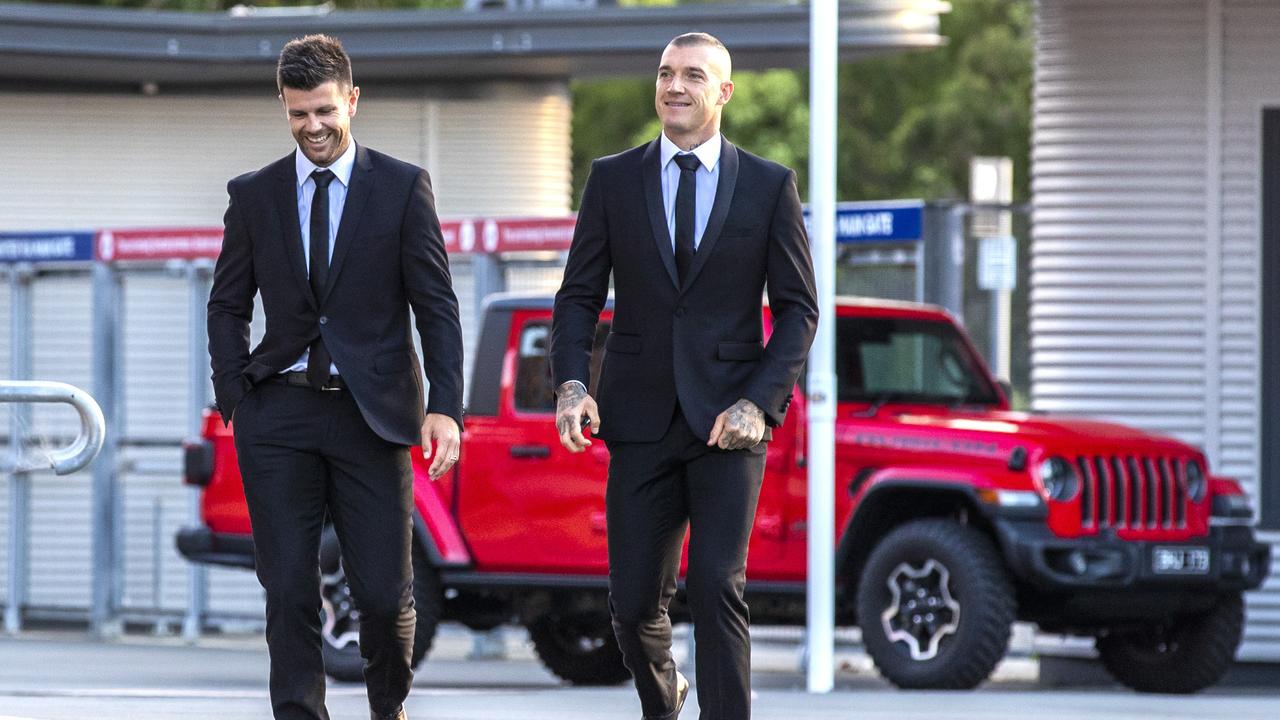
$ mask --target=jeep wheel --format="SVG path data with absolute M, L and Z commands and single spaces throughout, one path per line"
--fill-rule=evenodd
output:
M 616 685 L 632 677 L 625 666 L 608 613 L 585 612 L 567 615 L 548 613 L 529 623 L 527 627 L 536 652 L 545 666 L 557 676 L 575 685 Z
M 320 557 L 322 613 L 322 651 L 326 674 L 335 680 L 346 682 L 362 682 L 364 661 L 359 649 L 359 613 L 354 604 L 341 562 L 337 536 L 332 527 L 327 527 L 322 537 Z M 443 594 L 438 574 L 415 541 L 413 547 L 414 596 L 416 615 L 415 635 L 411 658 L 413 668 L 417 666 L 430 649 L 442 612 Z
M 1015 594 L 992 541 L 976 529 L 948 520 L 929 519 L 910 522 L 892 531 L 873 548 L 861 577 L 857 594 L 857 607 L 864 645 L 883 676 L 900 688 L 971 689 L 987 679 L 1006 651 L 1015 614 Z
M 1196 616 L 1181 618 L 1167 625 L 1155 625 L 1135 630 L 1115 631 L 1097 638 L 1095 644 L 1105 668 L 1122 684 L 1142 692 L 1187 694 L 1197 692 L 1217 682 L 1232 662 L 1240 640 L 1244 618 L 1243 600 L 1239 593 L 1225 597 L 1213 608 Z

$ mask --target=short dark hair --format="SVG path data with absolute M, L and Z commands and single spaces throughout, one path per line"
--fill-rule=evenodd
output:
M 314 34 L 291 40 L 283 47 L 279 57 L 277 72 L 278 89 L 282 91 L 284 87 L 307 91 L 312 90 L 327 82 L 334 82 L 347 91 L 353 86 L 350 59 L 340 41 L 328 35 Z
M 717 38 L 705 32 L 690 32 L 678 36 L 671 40 L 669 45 L 677 47 L 712 46 L 728 52 L 724 44 Z

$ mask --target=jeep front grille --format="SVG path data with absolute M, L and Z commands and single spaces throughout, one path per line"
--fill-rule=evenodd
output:
M 1081 480 L 1081 522 L 1084 529 L 1116 528 L 1136 530 L 1181 529 L 1186 527 L 1188 499 L 1186 489 L 1185 460 L 1180 458 L 1131 456 L 1097 456 L 1077 456 L 1075 464 Z

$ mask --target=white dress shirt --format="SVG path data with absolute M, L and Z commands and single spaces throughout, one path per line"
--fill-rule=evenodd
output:
M 699 246 L 710 216 L 715 197 L 719 176 L 719 161 L 722 147 L 720 134 L 716 135 L 691 151 L 702 163 L 695 172 L 696 187 L 695 202 L 695 225 L 694 248 Z M 676 155 L 685 153 L 664 134 L 660 138 L 660 159 L 662 195 L 666 220 L 674 251 L 675 217 L 676 197 L 679 185 L 681 169 L 673 160 Z
M 331 262 L 336 235 L 340 224 L 354 164 L 356 145 L 353 140 L 342 155 L 326 168 L 334 174 L 335 180 L 328 185 L 329 203 L 329 235 L 328 239 L 329 257 Z M 320 167 L 315 164 L 298 148 L 295 155 L 297 202 L 305 269 L 310 270 L 310 227 L 311 203 L 317 186 L 310 175 Z M 306 371 L 310 350 L 304 350 L 302 357 L 285 371 Z M 337 367 L 331 363 L 330 374 L 339 375 Z

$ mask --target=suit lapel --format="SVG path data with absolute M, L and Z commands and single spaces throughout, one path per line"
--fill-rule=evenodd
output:
M 363 209 L 370 194 L 374 179 L 371 160 L 368 151 L 361 145 L 357 145 L 355 161 L 340 222 L 336 237 L 326 285 L 319 301 L 321 304 L 332 289 L 341 270 L 344 259 L 351 245 L 363 214 Z
M 684 289 L 690 288 L 710 256 L 726 221 L 735 190 L 738 171 L 738 151 L 727 139 L 722 139 L 719 174 L 715 198 L 706 228 L 696 251 L 689 275 L 684 285 Z
M 280 223 L 283 233 L 283 240 L 291 271 L 303 295 L 314 308 L 317 303 L 310 288 L 299 224 L 297 192 L 297 179 L 293 153 L 278 162 L 275 198 Z
M 667 225 L 661 187 L 660 140 L 654 139 L 643 154 L 641 171 L 645 193 L 645 197 L 653 238 L 657 245 L 660 256 L 673 285 L 679 288 L 678 278 L 674 255 L 673 242 Z

